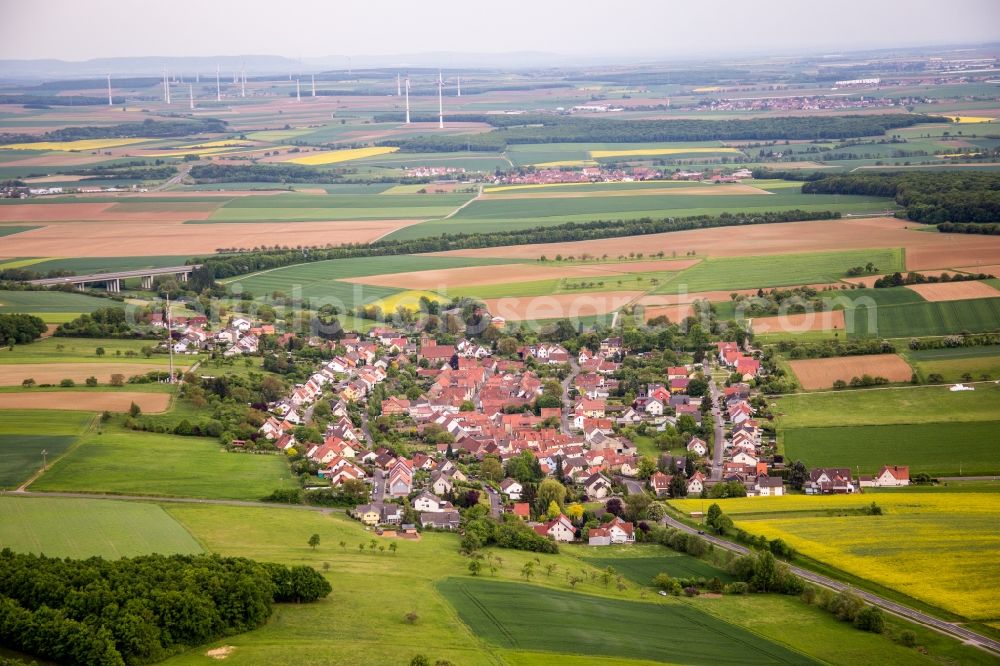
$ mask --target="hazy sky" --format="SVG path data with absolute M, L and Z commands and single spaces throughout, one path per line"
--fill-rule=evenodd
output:
M 715 2 L 664 0 L 504 0 L 485 2 L 465 0 L 285 0 L 173 0 L 156 3 L 137 0 L 0 0 L 0 59 L 54 58 L 72 60 L 117 56 L 169 56 L 261 54 L 306 57 L 333 55 L 382 55 L 444 51 L 493 53 L 529 50 L 571 55 L 703 56 L 715 53 L 821 51 L 913 45 L 1000 41 L 1000 0 L 724 0 Z

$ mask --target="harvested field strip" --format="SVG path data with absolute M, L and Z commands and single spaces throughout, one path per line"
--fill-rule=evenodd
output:
M 661 660 L 668 655 L 670 663 L 685 664 L 712 662 L 717 664 L 814 663 L 809 658 L 682 603 L 646 603 L 613 599 L 549 589 L 532 585 L 481 580 L 449 578 L 437 584 L 437 588 L 453 606 L 464 623 L 481 639 L 496 646 L 550 652 L 626 658 Z M 561 631 L 549 634 L 536 630 L 540 623 L 557 616 L 562 618 Z M 608 622 L 617 628 L 612 634 L 593 633 L 588 627 Z M 683 643 L 676 640 L 678 635 L 685 635 Z
M 588 316 L 612 313 L 630 302 L 643 293 L 638 291 L 629 292 L 599 292 L 580 294 L 566 294 L 543 296 L 515 297 L 488 299 L 484 301 L 488 309 L 491 313 L 512 321 L 535 321 L 568 318 L 572 320 Z
M 919 294 L 926 300 L 931 302 L 963 300 L 982 298 L 1000 297 L 1000 292 L 989 284 L 978 281 L 964 281 L 966 282 L 932 283 L 910 285 L 906 287 Z
M 37 264 L 58 259 L 58 257 L 37 257 L 35 258 L 27 258 L 14 260 L 0 263 L 0 270 L 24 268 Z
M 34 392 L 0 393 L 0 409 L 51 409 L 96 412 L 106 411 L 119 412 L 128 411 L 132 403 L 139 405 L 143 412 L 150 413 L 164 412 L 170 405 L 171 395 L 167 393 L 148 393 L 117 391 L 88 392 L 84 391 L 34 391 Z
M 646 322 L 659 317 L 664 316 L 672 323 L 679 323 L 688 317 L 695 316 L 696 313 L 693 304 L 679 304 L 675 305 L 655 306 L 646 306 L 644 309 L 644 318 Z
M 753 318 L 752 325 L 754 333 L 765 334 L 772 333 L 800 333 L 808 331 L 843 330 L 845 326 L 844 310 L 826 311 Z
M 112 559 L 156 553 L 165 554 L 190 554 L 202 552 L 202 548 L 190 533 L 156 504 L 89 499 L 32 497 L 0 497 L 0 514 L 6 517 L 0 521 L 0 542 L 15 551 L 81 559 L 96 556 Z
M 867 374 L 873 377 L 883 377 L 892 382 L 900 382 L 909 381 L 913 371 L 903 358 L 896 354 L 882 354 L 878 355 L 853 356 L 789 361 L 790 366 L 804 389 L 810 390 L 831 388 L 835 381 L 840 380 L 848 382 L 853 378 Z

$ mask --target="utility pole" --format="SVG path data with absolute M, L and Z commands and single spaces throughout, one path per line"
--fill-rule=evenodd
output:
M 47 451 L 48 450 L 44 449 L 40 452 L 43 458 L 43 466 L 42 471 L 45 471 L 47 468 Z
M 168 383 L 173 383 L 174 377 L 173 351 L 172 336 L 172 326 L 169 290 L 166 294 L 166 304 L 167 335 L 169 364 L 169 374 Z

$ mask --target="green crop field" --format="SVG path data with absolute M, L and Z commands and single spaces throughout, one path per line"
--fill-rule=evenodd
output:
M 80 294 L 57 291 L 0 291 L 0 313 L 20 312 L 25 313 L 74 313 L 91 312 L 99 308 L 116 305 L 115 301 Z
M 1000 386 L 992 384 L 980 384 L 975 391 L 952 392 L 943 386 L 929 386 L 817 393 L 790 395 L 772 399 L 779 425 L 784 428 L 821 427 L 957 422 L 997 420 L 997 407 L 1000 403 Z
M 17 552 L 29 552 L 54 557 L 68 557 L 80 559 L 96 556 L 112 559 L 149 554 L 199 553 L 203 550 L 194 537 L 156 504 L 89 499 L 0 496 L 0 547 L 8 547 Z
M 455 608 L 460 618 L 480 639 L 501 648 L 667 661 L 676 664 L 712 663 L 735 664 L 814 663 L 809 657 L 767 640 L 682 603 L 643 603 L 610 599 L 519 584 L 451 578 L 438 583 L 437 587 Z M 559 631 L 547 632 L 537 630 L 559 617 Z M 593 626 L 614 626 L 613 632 L 593 632 Z
M 50 465 L 69 448 L 94 420 L 93 414 L 64 410 L 2 410 L 0 414 L 0 489 L 14 489 L 29 479 L 31 475 L 40 470 L 45 459 Z M 47 452 L 44 460 L 42 455 L 43 449 Z
M 904 352 L 906 356 L 925 380 L 931 374 L 939 374 L 946 382 L 956 382 L 963 381 L 963 375 L 970 375 L 975 381 L 983 378 L 994 379 L 1000 377 L 1000 346 L 992 345 L 991 346 L 947 348 Z
M 655 293 L 677 293 L 684 291 L 690 293 L 704 291 L 799 285 L 804 284 L 834 282 L 844 277 L 849 268 L 871 262 L 887 271 L 901 270 L 903 266 L 903 252 L 898 249 L 872 249 L 840 252 L 830 252 L 768 256 L 708 258 L 692 267 L 677 274 L 657 289 Z
M 926 473 L 936 476 L 987 475 L 1000 474 L 1000 463 L 995 446 L 1000 421 L 976 421 L 974 422 L 898 424 L 786 429 L 783 433 L 783 446 L 786 459 L 803 461 L 810 467 L 860 467 L 862 472 L 874 474 L 884 464 L 909 465 L 911 474 Z
M 10 226 L 0 226 L 0 237 L 8 236 L 13 235 L 34 229 L 39 227 L 33 226 L 16 226 L 12 225 Z
M 104 493 L 254 500 L 269 494 L 275 489 L 296 487 L 284 458 L 276 455 L 263 456 L 224 452 L 216 439 L 147 433 L 108 428 L 102 433 L 84 435 L 80 445 L 31 485 L 31 490 L 72 491 Z
M 127 340 L 92 338 L 49 337 L 24 345 L 15 345 L 13 349 L 0 348 L 0 364 L 63 363 L 73 363 L 88 362 L 105 364 L 122 363 L 140 363 L 154 365 L 167 365 L 169 361 L 168 354 L 154 354 L 148 358 L 141 354 L 143 347 L 156 347 L 157 340 Z M 187 366 L 197 360 L 197 356 L 177 356 L 174 363 L 180 366 Z M 98 356 L 96 351 L 99 346 L 105 350 L 105 356 Z M 134 352 L 135 356 L 126 356 L 130 352 Z
M 649 195 L 632 197 L 612 196 L 522 199 L 510 197 L 475 201 L 448 220 L 432 220 L 394 231 L 388 238 L 396 240 L 406 240 L 449 233 L 492 230 L 513 230 L 584 221 L 698 216 L 703 215 L 715 216 L 725 212 L 764 212 L 797 209 L 813 212 L 832 211 L 859 214 L 885 211 L 895 206 L 889 199 L 843 195 L 813 195 L 783 192 L 771 195 Z
M 40 469 L 43 463 L 42 451 L 46 452 L 48 460 L 53 460 L 64 453 L 77 438 L 72 435 L 0 434 L 0 489 L 13 489 L 28 479 L 35 472 Z
M 878 306 L 917 303 L 926 303 L 925 299 L 914 291 L 905 287 L 894 287 L 892 288 L 866 288 L 841 290 L 834 292 L 825 292 L 821 294 L 822 298 L 830 303 L 833 309 L 841 309 L 850 310 L 860 302 L 869 300 Z
M 444 257 L 424 255 L 402 255 L 394 256 L 333 260 L 302 264 L 267 271 L 230 280 L 229 284 L 238 283 L 245 292 L 249 292 L 258 297 L 271 294 L 277 289 L 289 295 L 333 303 L 339 301 L 350 307 L 398 293 L 401 289 L 356 284 L 340 281 L 345 278 L 393 273 L 509 263 L 509 260 L 459 257 Z
M 700 559 L 658 548 L 656 557 L 620 556 L 619 552 L 610 557 L 588 556 L 582 559 L 599 569 L 611 567 L 638 585 L 651 587 L 653 579 L 663 572 L 675 578 L 710 578 L 717 577 L 725 583 L 731 582 L 735 580 L 728 572 Z M 644 553 L 649 554 L 648 549 L 642 549 Z
M 947 335 L 964 331 L 975 332 L 986 332 L 1000 330 L 1000 297 L 978 299 L 914 303 L 895 305 L 881 305 L 877 307 L 877 330 L 871 330 L 868 322 L 867 307 L 855 307 L 857 326 L 853 335 L 861 336 L 876 335 L 883 337 L 913 337 Z

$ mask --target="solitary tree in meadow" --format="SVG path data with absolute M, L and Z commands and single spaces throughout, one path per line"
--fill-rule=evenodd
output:
M 320 536 L 317 534 L 312 534 L 308 541 L 308 544 L 314 551 L 320 543 Z
M 339 543 L 339 544 L 346 552 L 346 541 L 341 540 Z
M 391 553 L 395 554 L 399 546 L 395 543 L 390 543 L 388 547 Z

